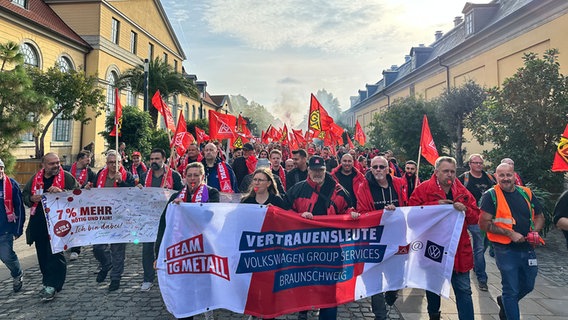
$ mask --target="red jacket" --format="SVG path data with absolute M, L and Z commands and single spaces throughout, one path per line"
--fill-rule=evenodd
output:
M 324 183 L 321 187 L 317 186 L 309 177 L 305 180 L 297 183 L 287 191 L 284 198 L 286 207 L 298 213 L 310 212 L 314 215 L 329 215 L 344 214 L 351 211 L 351 200 L 344 188 L 340 185 L 327 173 Z M 319 197 L 323 198 L 319 206 L 317 203 Z
M 355 193 L 357 197 L 357 211 L 361 213 L 375 211 L 374 202 L 371 192 L 369 179 L 375 179 L 370 172 L 369 172 L 364 179 L 355 190 Z M 408 201 L 406 189 L 404 183 L 401 178 L 395 177 L 390 176 L 392 175 L 387 175 L 387 180 L 389 180 L 389 185 L 392 185 L 397 194 L 399 201 L 399 207 L 408 205 Z
M 473 252 L 468 232 L 467 231 L 467 225 L 477 224 L 478 222 L 480 211 L 477 205 L 474 197 L 463 185 L 458 179 L 454 179 L 454 182 L 451 187 L 452 194 L 455 202 L 461 202 L 467 207 L 465 220 L 458 246 L 454 263 L 454 271 L 462 273 L 467 272 L 473 268 Z M 410 198 L 409 203 L 410 206 L 428 205 L 437 205 L 439 200 L 447 199 L 445 193 L 437 182 L 437 178 L 434 174 L 430 179 L 423 182 L 415 189 Z

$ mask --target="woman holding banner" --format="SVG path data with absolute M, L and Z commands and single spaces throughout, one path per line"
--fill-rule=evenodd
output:
M 183 202 L 196 203 L 219 202 L 220 196 L 219 191 L 216 189 L 208 186 L 204 183 L 205 171 L 203 164 L 199 162 L 194 162 L 187 165 L 184 176 L 185 182 L 185 187 L 177 193 L 173 194 L 169 200 L 168 205 L 171 203 L 178 204 Z M 166 226 L 166 217 L 167 205 L 161 216 L 155 245 L 155 257 L 158 257 L 160 247 Z M 210 311 L 206 313 L 206 319 L 213 319 L 213 313 Z M 193 319 L 193 317 L 182 318 L 185 319 Z

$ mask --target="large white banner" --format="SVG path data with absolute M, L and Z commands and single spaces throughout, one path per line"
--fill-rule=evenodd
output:
M 155 242 L 160 217 L 170 197 L 175 191 L 159 188 L 133 188 L 99 188 L 88 190 L 83 189 L 54 194 L 44 193 L 42 199 L 48 227 L 52 249 L 54 253 L 63 251 L 73 247 L 94 244 L 140 242 Z
M 166 215 L 167 224 L 157 263 L 160 288 L 167 308 L 177 319 L 219 308 L 266 318 L 308 309 L 334 306 L 363 298 L 379 292 L 410 287 L 426 289 L 440 294 L 445 297 L 449 296 L 454 259 L 465 216 L 448 205 L 398 208 L 394 211 L 374 212 L 362 215 L 359 220 L 352 220 L 349 215 L 331 216 L 318 216 L 313 220 L 304 219 L 296 214 L 273 207 L 242 204 L 196 204 L 184 203 L 180 205 L 169 204 Z

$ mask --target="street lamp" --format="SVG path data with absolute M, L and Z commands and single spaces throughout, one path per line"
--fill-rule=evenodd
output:
M 144 62 L 144 111 L 147 112 L 149 111 L 149 94 L 148 90 L 149 82 L 149 59 L 145 59 Z

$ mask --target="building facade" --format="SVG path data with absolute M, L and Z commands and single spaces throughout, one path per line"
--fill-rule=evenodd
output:
M 92 112 L 87 116 L 93 120 L 83 124 L 75 121 L 58 119 L 53 123 L 47 135 L 45 152 L 56 151 L 67 164 L 71 163 L 78 152 L 86 145 L 94 143 L 96 161 L 107 148 L 104 139 L 98 134 L 105 130 L 105 118 L 115 107 L 114 86 L 120 76 L 127 70 L 143 64 L 145 59 L 153 60 L 158 57 L 164 60 L 177 72 L 186 74 L 181 63 L 187 58 L 159 0 L 0 0 L 0 43 L 11 41 L 19 44 L 28 64 L 46 70 L 57 63 L 76 70 L 83 70 L 89 75 L 97 75 L 101 87 L 105 93 L 107 112 L 96 118 Z M 182 95 L 168 96 L 168 101 L 176 118 L 181 110 L 188 121 L 206 117 L 208 107 L 217 110 L 223 107 L 203 102 L 203 97 L 209 94 L 205 93 L 196 99 Z M 24 134 L 21 146 L 13 153 L 18 159 L 26 159 L 34 156 L 34 146 L 32 134 Z M 143 97 L 128 88 L 120 91 L 119 97 L 122 105 L 131 105 L 144 109 Z M 185 75 L 192 79 L 197 80 L 195 75 Z
M 564 33 L 568 28 L 568 1 L 560 0 L 495 0 L 484 4 L 465 3 L 462 14 L 454 19 L 454 28 L 444 34 L 440 31 L 436 31 L 434 37 L 435 41 L 428 46 L 420 45 L 411 49 L 403 64 L 399 66 L 394 65 L 383 72 L 380 80 L 358 91 L 358 95 L 351 97 L 351 108 L 345 112 L 353 127 L 357 121 L 366 129 L 376 113 L 386 110 L 395 99 L 411 96 L 419 96 L 429 100 L 437 97 L 449 88 L 460 86 L 469 79 L 485 87 L 496 87 L 522 67 L 524 53 L 535 52 L 541 57 L 545 50 L 554 48 L 559 49 L 559 60 L 562 70 L 568 68 L 568 44 L 565 40 Z M 481 152 L 483 147 L 474 142 L 466 144 L 469 153 Z

